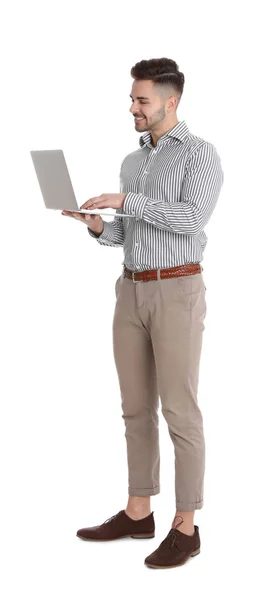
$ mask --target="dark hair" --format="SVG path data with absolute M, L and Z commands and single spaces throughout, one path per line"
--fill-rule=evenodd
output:
M 155 86 L 160 86 L 161 94 L 162 95 L 169 93 L 170 89 L 173 89 L 177 97 L 177 105 L 179 104 L 183 91 L 185 79 L 184 74 L 180 72 L 177 63 L 173 60 L 164 57 L 156 59 L 142 60 L 134 65 L 131 70 L 131 76 L 136 80 L 152 80 Z

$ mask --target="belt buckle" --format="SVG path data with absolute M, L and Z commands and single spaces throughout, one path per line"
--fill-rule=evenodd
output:
M 132 279 L 134 283 L 138 283 L 139 282 L 134 279 L 135 272 L 132 272 Z

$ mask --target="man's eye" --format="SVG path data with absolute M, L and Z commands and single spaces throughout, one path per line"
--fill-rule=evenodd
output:
M 145 101 L 139 101 L 143 104 L 147 104 L 149 102 Z M 134 102 L 133 98 L 132 100 L 132 104 Z

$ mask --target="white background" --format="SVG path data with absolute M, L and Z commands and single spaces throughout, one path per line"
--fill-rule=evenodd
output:
M 274 379 L 276 367 L 276 227 L 276 77 L 273 2 L 186 2 L 168 3 L 13 1 L 1 3 L 1 217 L 0 221 L 1 277 L 1 494 L 0 528 L 2 600 L 22 598 L 34 599 L 147 598 L 167 597 L 229 599 L 255 596 L 276 597 L 275 577 L 276 499 L 276 385 Z M 30 149 L 63 148 L 80 205 L 94 195 L 119 192 L 119 168 L 124 156 L 138 147 L 139 140 L 130 111 L 131 68 L 138 60 L 162 57 L 174 58 L 185 76 L 184 93 L 177 112 L 178 119 L 186 121 L 190 131 L 216 145 L 226 177 L 218 204 L 206 229 L 208 241 L 203 262 L 207 307 L 198 400 L 204 417 L 206 444 L 205 506 L 194 514 L 202 540 L 201 554 L 178 569 L 151 570 L 142 563 L 168 533 L 175 512 L 173 447 L 162 414 L 160 418 L 161 452 L 161 494 L 151 499 L 157 526 L 155 540 L 126 539 L 104 544 L 85 543 L 74 535 L 78 528 L 100 524 L 127 504 L 127 463 L 119 387 L 112 351 L 112 322 L 115 303 L 114 284 L 122 269 L 123 249 L 100 246 L 87 232 L 86 225 L 45 208 L 30 156 Z

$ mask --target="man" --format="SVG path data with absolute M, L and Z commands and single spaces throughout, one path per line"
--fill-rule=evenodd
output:
M 206 311 L 205 290 L 201 262 L 207 239 L 204 229 L 215 207 L 224 179 L 220 160 L 214 145 L 190 133 L 185 121 L 178 121 L 176 111 L 183 91 L 184 77 L 175 62 L 169 59 L 162 58 L 138 62 L 130 72 L 134 79 L 131 94 L 132 104 L 130 110 L 135 119 L 135 129 L 141 133 L 138 149 L 126 156 L 121 165 L 121 194 L 103 194 L 84 203 L 82 208 L 115 208 L 117 214 L 123 213 L 135 215 L 128 219 L 117 216 L 112 223 L 104 222 L 100 216 L 85 216 L 73 212 L 73 217 L 87 224 L 89 234 L 103 245 L 124 247 L 123 272 L 115 283 L 116 303 L 113 324 L 113 347 L 121 394 L 126 437 L 129 481 L 129 496 L 126 508 L 99 525 L 78 530 L 77 537 L 88 540 L 109 540 L 129 536 L 136 538 L 154 537 L 155 525 L 150 506 L 150 497 L 160 492 L 160 462 L 158 432 L 158 404 L 160 396 L 162 409 L 174 447 L 176 511 L 168 534 L 157 549 L 144 560 L 147 566 L 157 568 L 180 566 L 200 551 L 199 527 L 194 524 L 194 511 L 203 507 L 203 490 L 205 459 L 205 447 L 202 417 L 197 398 L 200 358 Z

